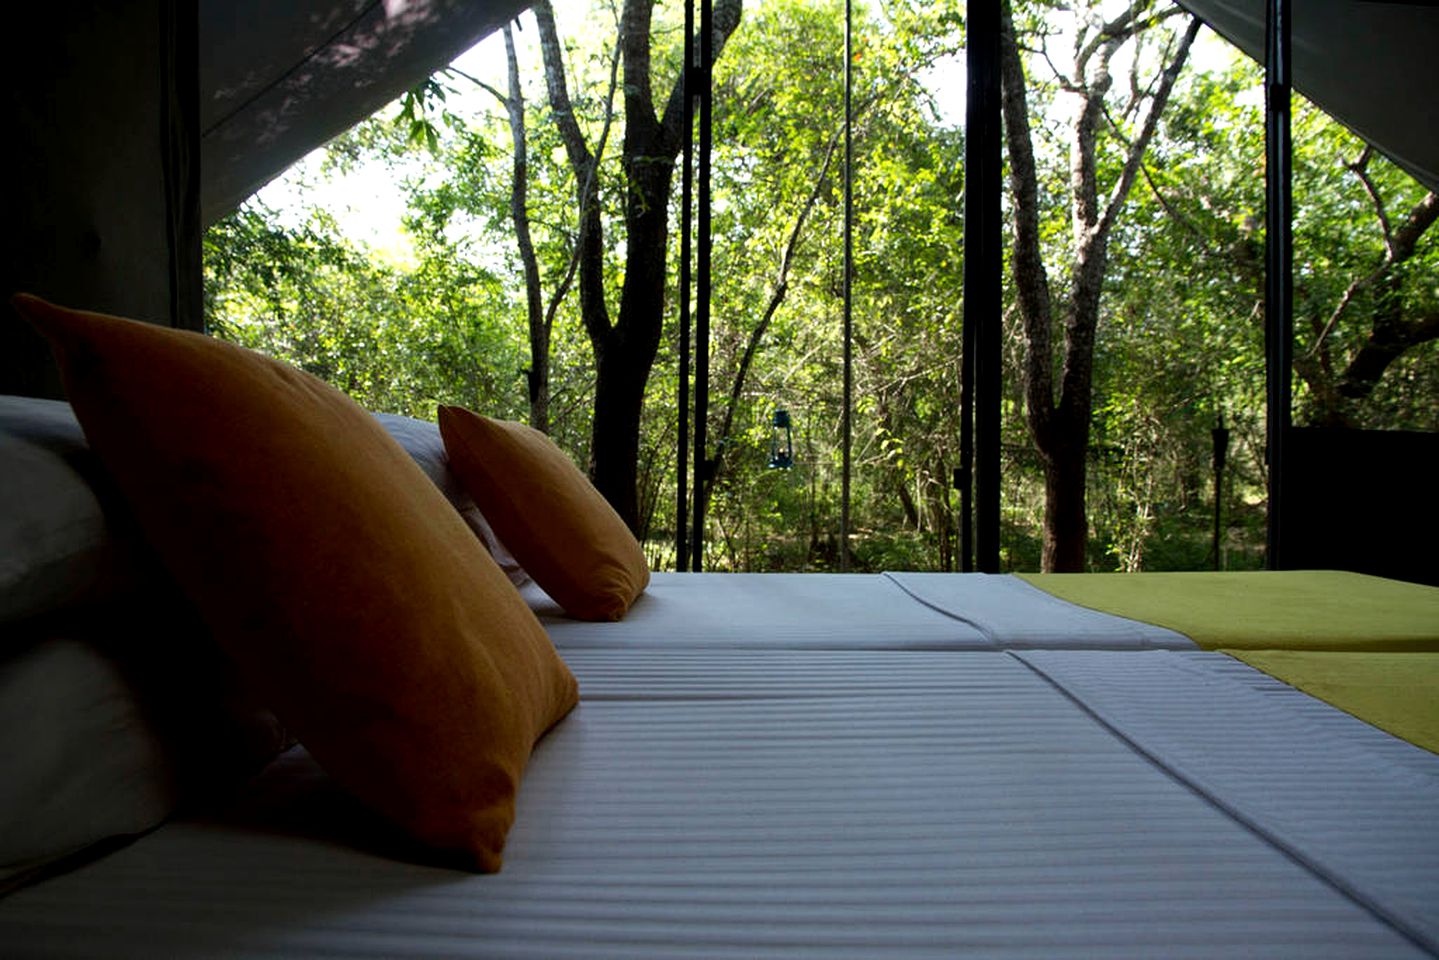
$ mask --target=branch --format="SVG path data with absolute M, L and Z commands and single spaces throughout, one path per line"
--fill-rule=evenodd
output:
M 1407 259 L 1413 255 L 1415 246 L 1418 240 L 1439 217 L 1439 195 L 1431 190 L 1411 209 L 1404 222 L 1393 235 L 1392 255 L 1396 263 Z
M 1372 201 L 1380 224 L 1387 255 L 1392 258 L 1393 254 L 1393 238 L 1392 229 L 1383 200 L 1368 173 L 1368 165 L 1373 155 L 1372 145 L 1366 144 L 1360 155 L 1354 162 L 1346 164 L 1346 168 L 1356 175 Z
M 1412 208 L 1398 231 L 1393 231 L 1385 216 L 1383 204 L 1368 177 L 1365 168 L 1369 147 L 1356 163 L 1349 166 L 1360 178 L 1373 199 L 1384 229 L 1386 253 L 1383 261 L 1368 275 L 1351 282 L 1310 349 L 1306 352 L 1305 357 L 1313 357 L 1320 349 L 1358 293 L 1386 278 L 1394 267 L 1408 259 L 1413 255 L 1418 240 L 1439 217 L 1439 194 L 1431 191 Z
M 446 68 L 443 72 L 454 75 L 469 81 L 493 95 L 508 111 L 509 105 L 509 98 L 503 93 L 486 82 L 460 69 L 451 66 Z
M 597 195 L 594 188 L 598 172 L 599 162 L 603 157 L 611 130 L 614 114 L 614 99 L 618 81 L 619 43 L 618 37 L 612 58 L 609 84 L 606 99 L 605 115 L 599 140 L 596 149 L 596 159 L 588 173 L 579 195 L 591 198 L 591 202 L 597 204 Z M 552 328 L 555 317 L 572 284 L 580 260 L 580 246 L 577 241 L 572 248 L 566 270 L 546 309 L 545 324 L 547 330 Z
M 1000 71 L 1004 132 L 1010 158 L 1010 184 L 1014 195 L 1015 237 L 1013 260 L 1016 292 L 1026 338 L 1025 388 L 1028 417 L 1038 443 L 1047 448 L 1054 410 L 1051 333 L 1052 312 L 1049 282 L 1042 258 L 1036 164 L 1033 153 L 1024 73 L 1009 5 L 1005 2 L 1001 12 Z
M 1362 399 L 1370 394 L 1390 364 L 1409 349 L 1439 338 L 1439 312 L 1431 312 L 1397 329 L 1375 330 L 1347 367 L 1336 387 L 1340 395 L 1350 399 Z
M 1128 9 L 1101 27 L 1088 42 L 1076 46 L 1076 64 L 1080 66 L 1082 72 L 1089 59 L 1103 45 L 1110 42 L 1121 43 L 1132 36 L 1182 12 L 1181 8 L 1174 6 L 1155 16 L 1141 20 L 1142 15 L 1153 7 L 1153 0 L 1136 0 Z
M 684 134 L 683 126 L 684 94 L 684 64 L 672 89 L 659 122 L 659 140 L 657 152 L 661 156 L 675 157 L 681 148 Z M 718 0 L 713 7 L 712 57 L 715 62 L 719 60 L 727 41 L 739 24 L 742 12 L 742 0 Z M 698 54 L 699 44 L 697 39 L 694 46 Z
M 541 282 L 538 262 L 531 234 L 527 203 L 528 173 L 528 150 L 523 97 L 516 48 L 510 23 L 503 26 L 506 53 L 509 96 L 502 99 L 508 114 L 513 147 L 510 207 L 525 280 L 527 323 L 531 357 L 527 391 L 530 404 L 530 425 L 543 432 L 548 432 L 547 398 L 548 394 L 549 328 L 543 323 Z
M 1060 89 L 1073 94 L 1083 94 L 1083 88 L 1073 79 L 1063 72 L 1053 60 L 1050 55 L 1047 42 L 1043 42 L 1037 51 L 1031 51 L 1042 57 L 1054 76 Z
M 1169 217 L 1182 226 L 1198 239 L 1206 257 L 1211 257 L 1215 255 L 1215 251 L 1207 238 L 1203 233 L 1192 221 L 1177 210 L 1156 184 L 1150 171 L 1148 165 L 1141 163 L 1140 170 L 1151 193 Z
M 1337 305 L 1323 327 L 1319 330 L 1314 343 L 1304 355 L 1305 359 L 1313 358 L 1322 348 L 1327 338 L 1360 290 L 1372 284 L 1385 272 L 1385 268 L 1381 267 L 1367 276 L 1355 279 L 1349 284 Z
M 1097 231 L 1102 237 L 1108 233 L 1124 204 L 1148 145 L 1157 127 L 1158 120 L 1166 105 L 1178 76 L 1184 64 L 1201 25 L 1200 19 L 1191 17 L 1189 25 L 1180 42 L 1173 59 L 1163 72 L 1161 80 L 1139 134 L 1132 143 L 1121 174 L 1113 189 Z
M 621 16 L 620 33 L 624 75 L 626 124 L 627 131 L 649 131 L 656 125 L 652 91 L 650 39 L 651 22 L 654 0 L 625 0 Z M 631 140 L 631 134 L 627 132 L 626 141 Z
M 603 256 L 603 230 L 598 201 L 598 177 L 599 155 L 592 155 L 585 142 L 568 95 L 562 58 L 550 0 L 536 0 L 534 7 L 551 107 L 576 178 L 579 230 L 571 267 L 558 290 L 566 291 L 577 264 L 580 277 L 581 314 L 588 336 L 598 349 L 610 332 L 611 325 L 604 295 Z M 611 86 L 601 150 L 609 131 L 616 73 L 612 62 Z M 558 301 L 551 303 L 547 316 L 552 319 L 557 308 Z
M 539 30 L 541 51 L 551 108 L 572 166 L 578 173 L 587 169 L 591 161 L 591 156 L 575 115 L 568 91 L 562 55 L 550 0 L 536 0 L 533 8 Z

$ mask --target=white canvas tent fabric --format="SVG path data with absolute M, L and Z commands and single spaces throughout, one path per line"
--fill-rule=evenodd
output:
M 1432 190 L 1439 190 L 1439 70 L 1432 61 L 1439 36 L 1439 5 L 1417 0 L 1292 0 L 1291 17 L 1292 87 L 1376 147 Z M 1185 7 L 1250 56 L 1264 62 L 1267 0 L 1178 0 Z
M 229 0 L 205 0 L 200 5 L 199 44 L 201 159 L 201 216 L 206 225 L 214 222 L 299 158 L 367 116 L 445 64 L 529 5 L 525 0 L 254 0 L 240 5 Z

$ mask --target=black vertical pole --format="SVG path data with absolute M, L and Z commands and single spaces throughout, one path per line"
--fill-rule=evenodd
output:
M 712 0 L 701 0 L 699 31 L 699 64 L 696 70 L 696 93 L 699 98 L 700 137 L 698 183 L 698 242 L 695 332 L 696 340 L 695 371 L 694 432 L 693 529 L 691 541 L 691 569 L 699 573 L 703 568 L 704 516 L 704 490 L 709 480 L 710 462 L 707 455 L 707 428 L 709 377 L 709 346 L 711 239 L 711 179 L 712 119 L 711 102 L 713 47 Z
M 843 81 L 845 154 L 844 158 L 843 289 L 842 471 L 839 569 L 846 573 L 850 566 L 850 512 L 852 456 L 852 296 L 853 254 L 852 233 L 853 211 L 852 72 L 853 55 L 852 44 L 852 0 L 845 0 L 844 61 Z
M 1230 436 L 1221 411 L 1215 427 L 1212 431 L 1212 461 L 1214 480 L 1213 534 L 1212 538 L 1213 568 L 1216 572 L 1223 568 L 1223 530 L 1222 526 L 1224 478 Z
M 973 416 L 974 458 L 973 490 L 975 567 L 982 572 L 999 572 L 1000 486 L 1000 426 L 1002 358 L 1001 325 L 1001 292 L 1003 260 L 1001 208 L 1001 122 L 999 80 L 1000 0 L 970 0 L 967 22 L 967 91 L 965 195 L 964 339 L 967 352 L 972 346 L 973 406 L 964 416 Z
M 1266 324 L 1268 509 L 1266 564 L 1269 569 L 1283 568 L 1284 441 L 1291 420 L 1293 327 L 1292 306 L 1292 229 L 1290 92 L 1291 76 L 1290 50 L 1291 0 L 1269 0 L 1267 8 L 1265 81 L 1266 99 Z
M 688 515 L 690 338 L 692 199 L 693 188 L 694 82 L 694 0 L 686 0 L 684 18 L 683 64 L 681 75 L 684 102 L 683 115 L 684 135 L 682 153 L 681 227 L 679 277 L 679 367 L 677 403 L 677 456 L 676 473 L 675 570 L 688 570 Z
M 170 325 L 181 329 L 204 330 L 202 247 L 203 228 L 200 222 L 200 157 L 198 15 L 195 4 L 167 0 L 160 5 L 160 66 L 161 149 L 168 253 Z

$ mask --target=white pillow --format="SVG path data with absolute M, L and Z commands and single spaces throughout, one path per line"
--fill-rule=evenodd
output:
M 106 513 L 99 467 L 88 449 L 82 431 L 68 404 L 58 401 L 0 395 L 0 625 L 34 617 L 68 606 L 104 599 L 137 580 L 143 562 L 131 539 L 129 548 Z
M 258 770 L 284 747 L 284 733 L 270 712 L 257 707 L 202 628 L 188 626 L 177 610 L 146 610 L 142 609 L 97 615 L 105 624 L 80 630 L 94 639 L 76 639 L 74 634 L 33 641 L 0 657 L 0 756 L 4 756 L 4 774 L 0 778 L 0 894 L 32 878 L 51 863 L 106 840 L 143 833 L 159 824 L 181 803 L 237 783 Z
M 0 396 L 0 625 L 26 620 L 69 608 L 105 601 L 163 574 L 127 531 L 124 509 L 107 511 L 108 486 L 68 402 L 15 396 Z M 450 470 L 437 425 L 397 415 L 379 414 L 377 418 L 446 496 L 517 586 L 530 579 L 495 535 L 477 507 Z
M 495 534 L 479 509 L 450 468 L 449 461 L 437 424 L 394 414 L 374 414 L 380 423 L 421 468 L 462 516 L 466 523 L 484 544 L 501 568 L 516 586 L 522 586 L 531 579 Z

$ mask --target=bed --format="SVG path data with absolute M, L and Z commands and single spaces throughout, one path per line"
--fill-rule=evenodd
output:
M 475 540 L 489 539 L 505 589 L 527 606 L 578 685 L 580 702 L 533 744 L 499 873 L 461 871 L 399 829 L 285 733 L 242 672 L 228 671 L 176 584 L 164 585 L 66 404 L 0 399 L 1 537 L 31 561 L 5 568 L 0 698 L 7 775 L 0 787 L 0 943 L 6 956 L 904 957 L 1408 957 L 1439 956 L 1439 757 L 1171 626 L 1073 602 L 1022 578 L 902 573 L 849 576 L 654 574 L 617 621 L 577 620 L 532 581 L 496 517 L 451 476 L 436 426 L 392 418 L 380 421 Z M 1368 651 L 1363 638 L 1388 635 L 1380 608 L 1338 649 L 1247 650 L 1277 673 L 1287 657 L 1366 657 L 1337 674 L 1370 696 L 1399 658 L 1433 655 L 1422 636 Z M 1407 688 L 1421 730 L 1434 709 L 1422 671 Z M 175 648 L 199 658 L 180 676 Z M 55 522 L 37 530 L 35 504 Z
M 832 649 L 855 648 L 962 650 L 1043 649 L 1194 649 L 1194 641 L 1173 630 L 1064 602 L 1012 576 L 948 576 L 942 596 L 915 595 L 909 574 L 734 574 L 656 573 L 621 623 L 598 625 L 584 624 L 566 617 L 562 609 L 532 583 L 522 589 L 556 645 L 565 649 L 607 645 L 704 646 Z
M 566 656 L 585 693 L 577 711 L 536 746 L 502 873 L 482 877 L 416 863 L 414 853 L 340 793 L 298 747 L 285 754 L 233 801 L 212 813 L 178 819 L 88 866 L 0 900 L 0 933 L 11 956 L 115 956 L 452 956 L 473 957 L 1434 956 L 1439 855 L 1432 815 L 1439 792 L 1437 759 L 1221 656 L 1204 652 L 775 650 L 576 649 Z

